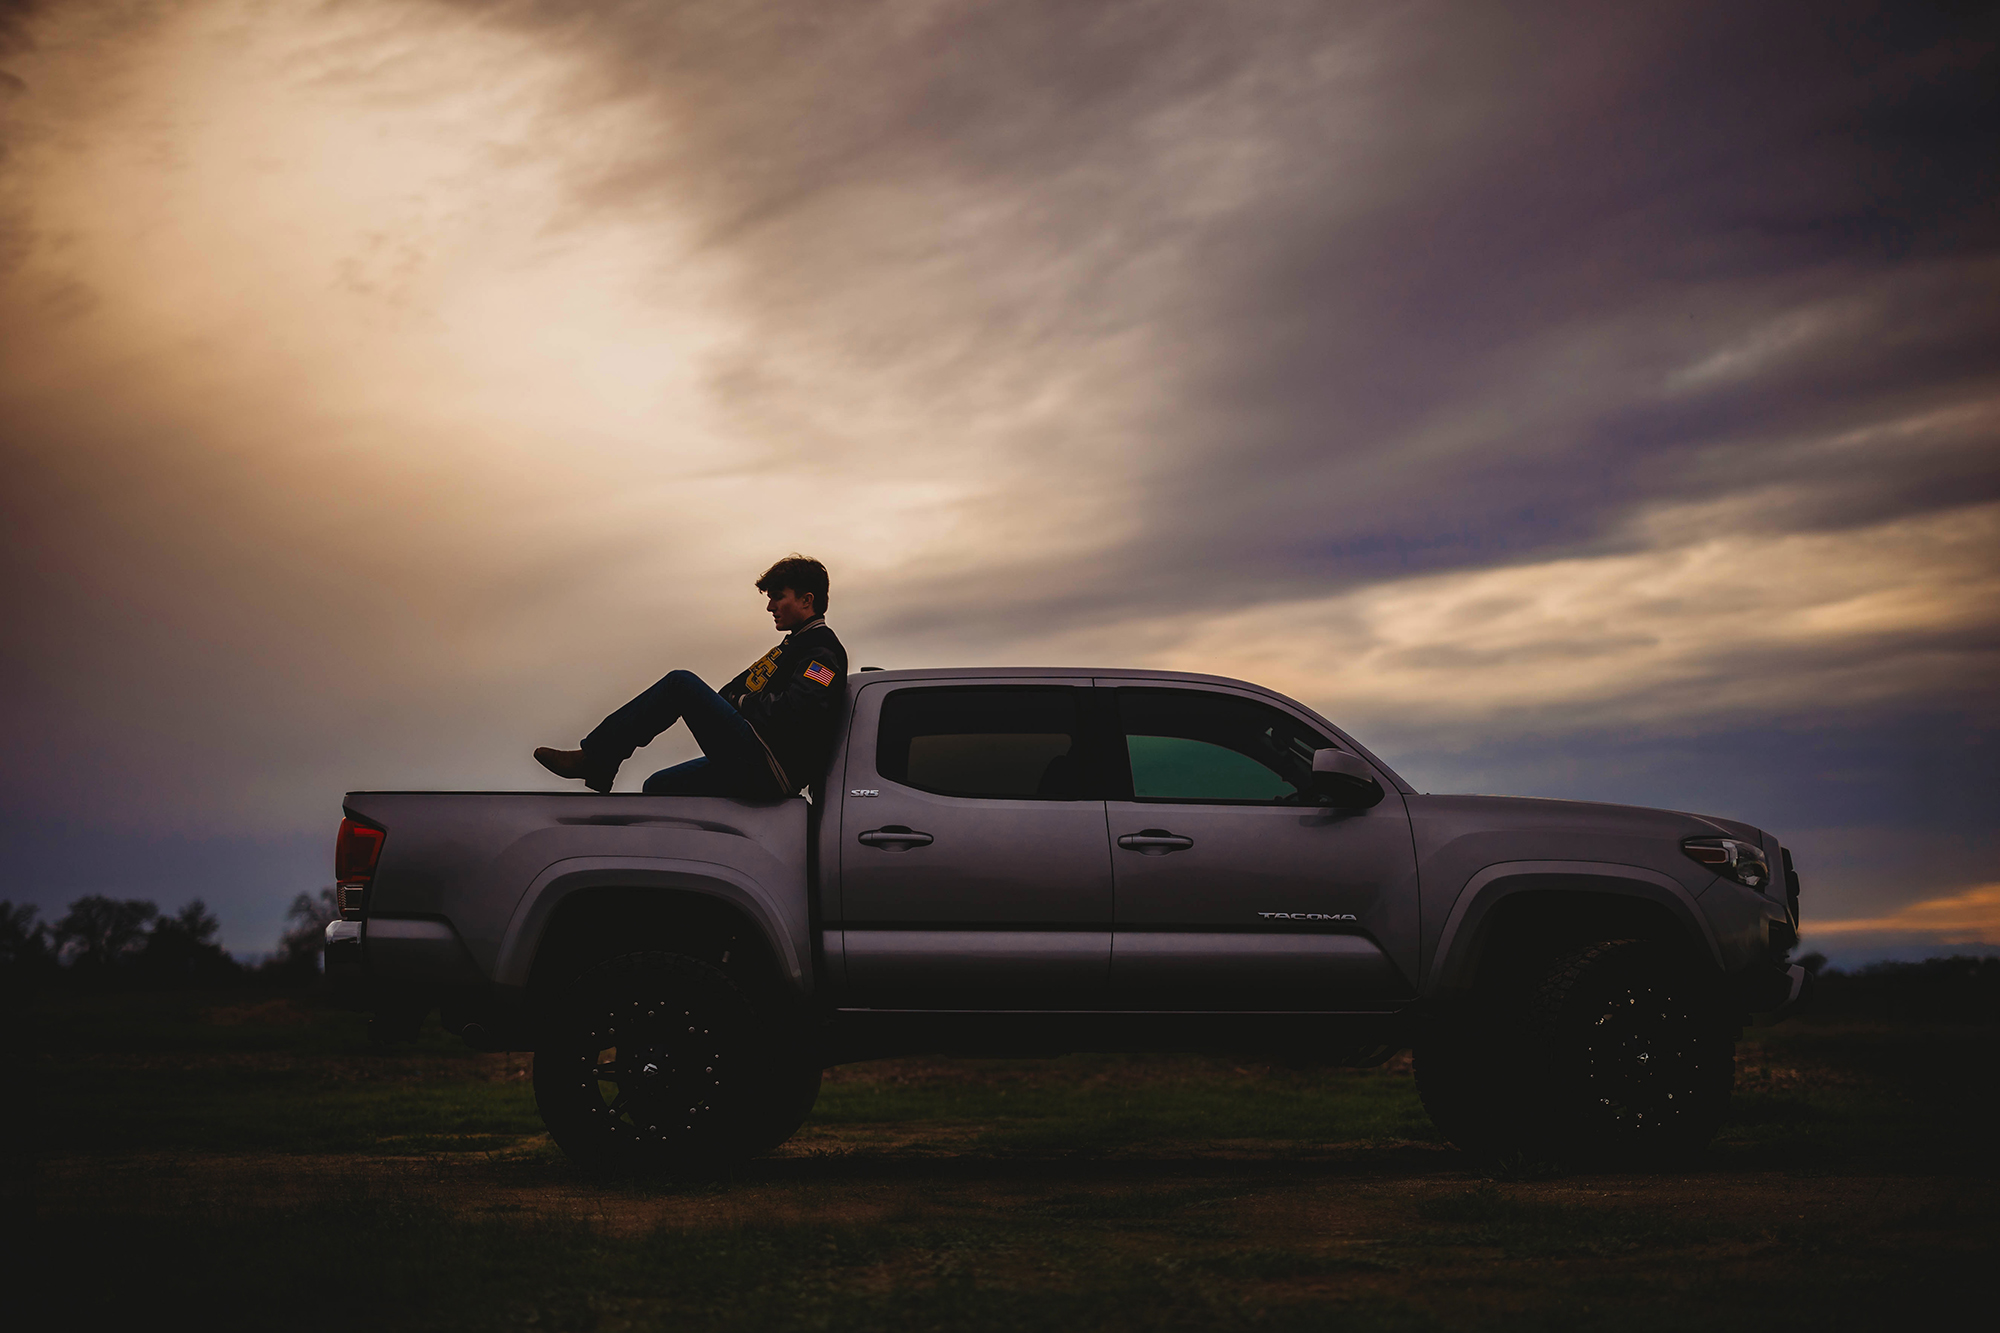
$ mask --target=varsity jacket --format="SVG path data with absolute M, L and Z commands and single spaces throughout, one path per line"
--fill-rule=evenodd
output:
M 818 780 L 828 766 L 837 710 L 843 699 L 848 666 L 845 649 L 821 616 L 790 632 L 783 641 L 718 691 L 722 697 L 736 707 L 762 741 L 781 789 L 790 794 Z

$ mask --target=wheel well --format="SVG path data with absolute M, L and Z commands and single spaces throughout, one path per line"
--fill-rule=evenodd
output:
M 1595 942 L 1610 939 L 1647 940 L 1665 950 L 1674 963 L 1693 971 L 1713 971 L 1713 961 L 1695 934 L 1666 907 L 1651 900 L 1620 893 L 1567 890 L 1537 890 L 1512 894 L 1497 902 L 1483 919 L 1457 990 L 1489 990 L 1515 988 L 1532 983 L 1551 961 Z
M 646 888 L 603 887 L 580 890 L 566 897 L 557 907 L 537 949 L 526 987 L 532 1003 L 544 1000 L 606 957 L 659 948 L 717 966 L 742 987 L 760 1009 L 785 994 L 777 960 L 763 934 L 747 914 L 730 904 L 698 892 Z

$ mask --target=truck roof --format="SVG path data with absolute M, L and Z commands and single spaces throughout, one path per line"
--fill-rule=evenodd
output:
M 869 681 L 954 679 L 959 678 L 1114 678 L 1230 686 L 1275 696 L 1277 692 L 1244 680 L 1200 673 L 1132 668 L 1099 668 L 1068 666 L 967 666 L 963 667 L 891 669 L 868 667 L 858 668 L 851 677 L 852 684 L 866 683 L 860 678 L 864 673 Z
M 1301 710 L 1334 733 L 1343 742 L 1387 774 L 1398 789 L 1409 795 L 1415 792 L 1392 768 L 1332 721 L 1301 702 L 1268 687 L 1240 679 L 1200 673 L 1133 668 L 999 666 L 903 669 L 859 668 L 849 676 L 850 689 L 876 682 L 996 680 L 1015 679 L 1110 679 L 1167 684 L 1223 686 L 1261 696 Z

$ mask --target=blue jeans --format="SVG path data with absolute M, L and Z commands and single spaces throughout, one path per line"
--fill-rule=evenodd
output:
M 610 715 L 582 741 L 582 749 L 596 760 L 622 762 L 678 721 L 685 721 L 705 756 L 655 772 L 643 785 L 646 794 L 713 795 L 755 799 L 774 799 L 791 793 L 781 792 L 762 743 L 738 710 L 691 672 L 674 670 Z

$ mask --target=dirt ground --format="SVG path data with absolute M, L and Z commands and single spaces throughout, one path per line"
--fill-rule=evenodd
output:
M 138 1040 L 79 1020 L 43 1057 L 53 1081 L 29 1204 L 35 1227 L 53 1236 L 214 1237 L 152 1282 L 182 1282 L 188 1264 L 285 1268 L 296 1250 L 426 1217 L 422 1256 L 380 1281 L 407 1293 L 397 1327 L 1424 1327 L 1759 1327 L 1826 1322 L 1886 1328 L 1898 1306 L 1947 1303 L 2000 1249 L 2000 1188 L 1989 1134 L 1995 1043 L 1990 1032 L 1853 1028 L 1749 1034 L 1740 1050 L 1735 1112 L 1712 1152 L 1684 1171 L 1602 1173 L 1531 1162 L 1475 1164 L 1438 1138 L 1417 1104 L 1407 1055 L 1371 1072 L 1282 1068 L 1203 1057 L 879 1061 L 830 1071 L 813 1119 L 778 1152 L 715 1182 L 605 1181 L 578 1173 L 538 1131 L 525 1055 L 471 1055 L 434 1033 L 421 1046 L 382 1056 L 332 1018 L 276 1010 L 233 1023 L 195 1012 Z M 525 1237 L 530 1257 L 452 1297 L 433 1279 Z M 771 1304 L 746 1311 L 723 1275 L 755 1250 Z M 229 1265 L 209 1253 L 257 1247 L 265 1230 L 278 1257 Z
M 1098 1158 L 988 1158 L 940 1152 L 931 1134 L 914 1153 L 889 1140 L 858 1149 L 831 1135 L 806 1134 L 721 1186 L 693 1191 L 601 1182 L 581 1177 L 531 1136 L 509 1152 L 325 1159 L 291 1154 L 162 1154 L 58 1157 L 44 1162 L 40 1206 L 43 1216 L 118 1212 L 171 1218 L 206 1203 L 256 1208 L 351 1196 L 359 1188 L 433 1203 L 462 1214 L 556 1214 L 601 1225 L 614 1234 L 775 1222 L 812 1224 L 915 1220 L 1014 1210 L 1055 1196 L 1137 1200 L 1193 1186 L 1226 1190 L 1193 1206 L 1203 1217 L 1226 1223 L 1254 1243 L 1294 1242 L 1301 1236 L 1363 1238 L 1385 1227 L 1389 1208 L 1494 1182 L 1437 1144 L 1380 1144 L 1302 1156 L 1249 1143 L 1149 1145 L 1144 1153 Z M 1591 1208 L 1638 1206 L 1667 1218 L 1692 1217 L 1733 1230 L 1793 1227 L 1866 1230 L 1886 1218 L 1984 1213 L 2000 1198 L 1991 1182 L 1879 1174 L 1801 1176 L 1792 1172 L 1707 1172 L 1681 1174 L 1597 1174 L 1560 1179 L 1497 1182 L 1510 1198 Z

